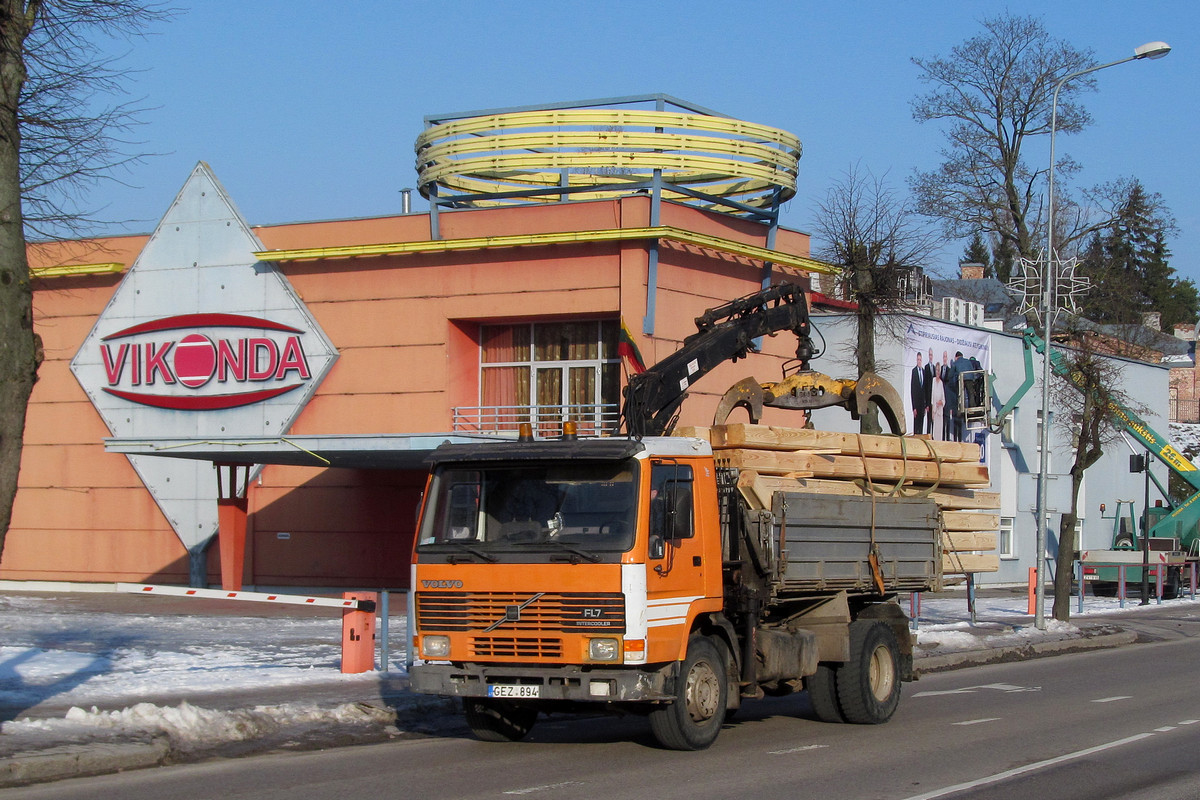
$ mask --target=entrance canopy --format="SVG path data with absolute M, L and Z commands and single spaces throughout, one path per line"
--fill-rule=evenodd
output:
M 325 468 L 330 467 L 356 469 L 425 469 L 424 460 L 441 444 L 460 444 L 503 440 L 500 436 L 451 433 L 422 434 L 301 435 L 278 438 L 250 437 L 225 437 L 201 440 L 181 438 L 144 438 L 138 439 L 110 438 L 105 440 L 105 451 L 130 455 L 145 455 L 249 466 L 271 464 Z

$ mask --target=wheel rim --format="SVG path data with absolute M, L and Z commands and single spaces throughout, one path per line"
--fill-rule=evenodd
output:
M 871 655 L 869 669 L 870 690 L 874 698 L 881 703 L 887 701 L 893 692 L 895 683 L 895 672 L 893 656 L 890 649 L 883 644 L 874 649 Z
M 685 700 L 688 713 L 693 721 L 700 722 L 710 719 L 716 715 L 720 692 L 719 680 L 711 665 L 705 661 L 698 661 L 689 672 L 686 679 Z

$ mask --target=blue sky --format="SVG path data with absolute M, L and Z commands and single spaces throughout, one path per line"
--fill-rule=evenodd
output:
M 302 0 L 182 1 L 182 13 L 133 43 L 124 63 L 134 71 L 129 92 L 149 108 L 136 135 L 153 155 L 116 182 L 100 185 L 87 199 L 128 231 L 150 231 L 197 161 L 207 160 L 252 225 L 398 213 L 401 188 L 415 185 L 412 147 L 427 114 L 663 92 L 734 117 L 787 129 L 803 141 L 799 192 L 783 212 L 785 226 L 809 230 L 816 200 L 854 164 L 903 188 L 912 171 L 937 165 L 940 129 L 912 121 L 911 101 L 922 89 L 910 57 L 941 55 L 980 30 L 979 19 L 1005 10 L 1042 16 L 1049 31 L 1106 62 L 1123 58 L 1144 42 L 1164 39 L 1175 49 L 1166 59 L 1128 63 L 1096 74 L 1098 90 L 1086 99 L 1095 124 L 1079 135 L 1059 138 L 1058 149 L 1084 164 L 1083 185 L 1131 175 L 1165 199 L 1181 230 L 1171 242 L 1177 273 L 1200 283 L 1200 165 L 1194 145 L 1200 104 L 1200 5 L 1185 0 L 1014 2 L 848 2 L 667 0 L 510 0 L 506 2 L 367 0 L 346 4 Z M 947 245 L 934 268 L 950 271 L 963 250 L 958 242 Z M 1047 152 L 1028 152 L 1030 159 L 1050 160 Z

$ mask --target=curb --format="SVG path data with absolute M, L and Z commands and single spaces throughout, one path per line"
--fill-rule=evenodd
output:
M 987 664 L 1011 662 L 1049 656 L 1129 645 L 1137 641 L 1138 635 L 1131 630 L 1095 636 L 1030 643 L 1019 647 L 1006 647 L 959 651 L 943 655 L 917 656 L 914 665 L 918 673 L 931 673 Z
M 158 766 L 165 763 L 170 752 L 170 746 L 166 737 L 160 737 L 148 742 L 130 743 L 94 743 L 86 745 L 73 745 L 11 756 L 0 760 L 0 787 L 9 787 Z

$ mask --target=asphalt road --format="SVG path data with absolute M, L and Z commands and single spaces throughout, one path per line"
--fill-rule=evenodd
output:
M 601 797 L 695 800 L 744 796 L 907 800 L 1052 797 L 1058 800 L 1153 797 L 1157 800 L 1200 797 L 1200 699 L 1196 695 L 1195 665 L 1200 664 L 1200 638 L 1189 637 L 1104 651 L 943 672 L 907 685 L 897 716 L 883 726 L 828 725 L 813 720 L 804 695 L 747 704 L 708 752 L 680 753 L 657 749 L 643 719 L 575 718 L 541 720 L 527 742 L 497 745 L 476 742 L 461 728 L 441 736 L 307 753 L 287 753 L 163 768 L 4 791 L 3 798 L 152 798 L 156 800 L 222 798 L 343 800 L 348 797 L 506 798 L 539 797 L 567 800 Z

